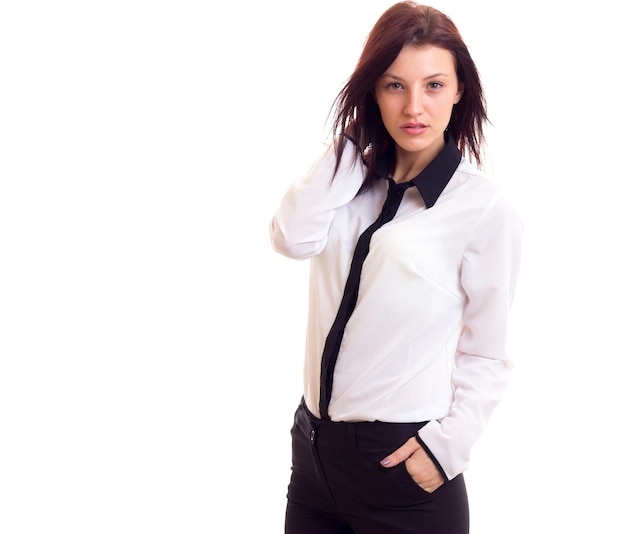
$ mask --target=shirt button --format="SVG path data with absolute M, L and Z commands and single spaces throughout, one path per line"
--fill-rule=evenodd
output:
M 315 430 L 311 430 L 310 435 L 310 442 L 313 443 L 315 438 Z

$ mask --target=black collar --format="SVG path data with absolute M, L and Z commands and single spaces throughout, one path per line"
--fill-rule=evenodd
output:
M 406 183 L 405 187 L 415 185 L 419 191 L 424 201 L 427 208 L 432 207 L 436 202 L 456 170 L 461 160 L 461 154 L 452 136 L 446 133 L 445 138 L 446 142 L 442 151 L 416 176 L 413 179 Z M 389 157 L 385 156 L 379 160 L 377 167 L 377 173 L 380 178 L 384 178 L 390 180 L 389 175 Z

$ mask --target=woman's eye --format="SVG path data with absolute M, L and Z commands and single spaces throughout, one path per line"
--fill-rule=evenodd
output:
M 394 90 L 398 90 L 402 89 L 402 85 L 400 83 L 396 82 L 392 82 L 388 84 L 387 83 L 387 88 L 390 89 Z
M 444 86 L 443 85 L 443 84 L 439 82 L 430 82 L 427 86 L 431 89 L 439 89 Z

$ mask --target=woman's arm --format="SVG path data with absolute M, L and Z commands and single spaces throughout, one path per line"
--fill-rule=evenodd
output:
M 270 237 L 274 249 L 285 256 L 298 259 L 304 259 L 320 253 L 325 247 L 329 230 L 336 210 L 351 201 L 357 194 L 364 180 L 365 170 L 355 145 L 346 139 L 346 146 L 336 175 L 333 179 L 336 162 L 334 146 L 330 146 L 305 176 L 294 181 L 284 196 L 281 203 L 270 224 Z
M 380 463 L 386 467 L 392 467 L 403 461 L 416 482 L 429 492 L 467 469 L 471 449 L 503 395 L 511 373 L 512 365 L 506 354 L 507 318 L 513 297 L 521 259 L 522 224 L 515 210 L 506 197 L 499 195 L 492 200 L 477 223 L 464 253 L 461 271 L 461 282 L 466 294 L 466 302 L 463 313 L 463 330 L 457 348 L 456 365 L 452 375 L 454 399 L 448 416 L 440 420 L 433 420 L 421 428 L 415 438 L 411 438 L 401 447 Z
M 523 226 L 514 208 L 506 196 L 499 195 L 494 198 L 477 223 L 463 257 L 461 280 L 466 296 L 466 303 L 463 314 L 463 330 L 458 344 L 456 362 L 452 377 L 454 389 L 454 399 L 449 415 L 439 421 L 432 421 L 419 430 L 417 440 L 429 451 L 448 480 L 464 471 L 468 467 L 470 451 L 500 400 L 511 376 L 512 364 L 506 355 L 506 340 L 508 316 L 514 293 L 520 265 Z

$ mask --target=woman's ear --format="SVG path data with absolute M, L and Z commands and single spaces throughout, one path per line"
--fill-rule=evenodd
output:
M 454 104 L 456 104 L 459 102 L 463 95 L 464 91 L 464 85 L 463 83 L 459 83 L 458 86 L 457 94 L 455 95 Z

